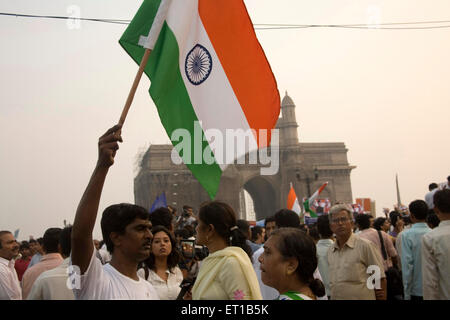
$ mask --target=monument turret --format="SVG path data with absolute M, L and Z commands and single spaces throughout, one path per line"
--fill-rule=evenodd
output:
M 299 144 L 298 136 L 298 130 L 297 132 L 298 125 L 296 120 L 295 111 L 295 105 L 293 101 L 286 91 L 285 95 L 281 103 L 281 113 L 282 117 L 278 121 L 276 126 L 280 131 L 280 146 L 294 146 Z

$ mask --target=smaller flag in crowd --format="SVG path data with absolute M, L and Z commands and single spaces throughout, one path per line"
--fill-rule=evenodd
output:
M 151 213 L 157 209 L 163 207 L 167 207 L 167 203 L 165 193 L 164 191 L 160 196 L 158 196 L 152 205 L 152 206 L 150 210 L 150 214 Z
M 305 216 L 310 217 L 314 217 L 314 218 L 318 217 L 317 213 L 313 210 L 314 204 L 315 201 L 323 190 L 327 186 L 328 182 L 325 182 L 310 198 L 305 200 L 303 203 L 304 208 L 305 212 Z
M 301 208 L 299 204 L 299 202 L 294 189 L 292 183 L 290 183 L 290 190 L 288 195 L 287 204 L 287 208 L 299 214 L 301 213 Z

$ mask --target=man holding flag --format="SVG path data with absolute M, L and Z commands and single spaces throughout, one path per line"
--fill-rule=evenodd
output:
M 199 149 L 195 143 L 190 144 L 188 149 L 177 150 L 187 166 L 213 199 L 216 194 L 222 172 L 226 166 L 216 154 L 224 152 L 211 147 L 211 137 L 206 133 L 216 130 L 223 133 L 230 129 L 253 132 L 250 143 L 259 148 L 268 147 L 271 131 L 275 126 L 280 110 L 280 99 L 275 80 L 254 31 L 243 1 L 213 0 L 145 0 L 119 42 L 130 55 L 140 66 L 118 125 L 111 128 L 98 140 L 99 156 L 97 164 L 77 209 L 72 232 L 72 245 L 71 264 L 74 272 L 70 277 L 74 285 L 76 299 L 158 299 L 157 293 L 149 283 L 136 275 L 137 265 L 150 255 L 152 233 L 147 209 L 131 204 L 117 204 L 106 208 L 102 215 L 101 228 L 108 249 L 112 254 L 112 261 L 103 266 L 95 254 L 92 235 L 104 182 L 118 149 L 118 142 L 122 142 L 121 130 L 141 76 L 144 71 L 151 80 L 150 93 L 157 107 L 162 123 L 173 142 L 180 140 L 179 129 L 185 130 L 195 142 L 200 135 L 202 143 Z M 267 139 L 261 139 L 261 135 L 255 134 L 258 130 L 265 131 Z M 239 150 L 238 157 L 255 149 Z M 213 161 L 202 161 L 212 156 Z M 194 162 L 189 155 L 194 154 Z

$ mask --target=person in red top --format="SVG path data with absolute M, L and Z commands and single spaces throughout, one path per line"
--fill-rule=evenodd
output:
M 19 281 L 21 281 L 23 275 L 27 269 L 28 266 L 31 260 L 32 253 L 28 242 L 26 241 L 22 241 L 19 251 L 22 257 L 16 261 L 14 266 L 16 270 L 18 277 Z

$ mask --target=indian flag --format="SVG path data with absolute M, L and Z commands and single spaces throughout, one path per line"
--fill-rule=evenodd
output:
M 301 208 L 299 204 L 299 202 L 292 184 L 291 182 L 290 186 L 290 190 L 288 195 L 287 206 L 288 209 L 293 211 L 300 215 L 301 212 Z
M 253 26 L 242 0 L 145 0 L 119 41 L 121 45 L 134 60 L 139 64 L 146 48 L 152 50 L 145 71 L 151 82 L 149 92 L 157 108 L 162 124 L 183 161 L 212 198 L 217 192 L 221 176 L 227 165 L 248 152 L 269 146 L 271 131 L 275 126 L 280 110 L 280 99 L 275 79 L 264 53 L 256 37 Z M 238 139 L 247 139 L 244 147 L 237 147 L 236 151 L 226 147 L 229 141 L 217 141 L 217 136 L 226 137 L 229 130 L 235 133 Z M 189 145 L 189 150 L 176 148 L 181 140 Z M 262 138 L 258 132 L 267 132 L 267 139 Z M 189 138 L 179 133 L 189 132 Z
M 303 203 L 304 208 L 305 212 L 305 216 L 312 217 L 318 217 L 316 213 L 312 208 L 313 205 L 315 200 L 316 200 L 325 187 L 327 186 L 328 182 L 325 182 L 319 189 L 315 191 L 315 192 L 310 198 L 305 200 Z

